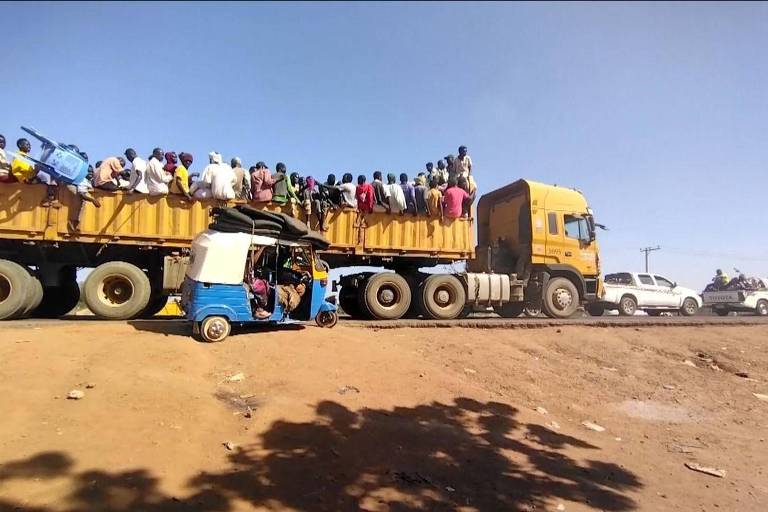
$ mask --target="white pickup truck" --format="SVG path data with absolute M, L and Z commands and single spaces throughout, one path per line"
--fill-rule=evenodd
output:
M 710 306 L 715 314 L 722 316 L 727 316 L 731 311 L 753 312 L 760 316 L 768 316 L 768 279 L 763 278 L 759 280 L 761 288 L 750 290 L 737 290 L 705 291 L 703 295 L 705 304 Z
M 592 316 L 599 316 L 606 310 L 616 309 L 621 316 L 632 316 L 640 309 L 652 316 L 657 316 L 666 311 L 675 311 L 685 316 L 691 316 L 696 314 L 703 304 L 701 297 L 695 290 L 679 286 L 674 282 L 662 276 L 648 273 L 634 273 L 624 272 L 605 275 L 603 293 L 598 302 L 588 305 L 587 310 Z

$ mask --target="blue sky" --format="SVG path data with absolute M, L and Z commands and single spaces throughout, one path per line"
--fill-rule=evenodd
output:
M 604 271 L 642 270 L 641 246 L 660 244 L 663 249 L 651 255 L 652 269 L 687 285 L 702 288 L 717 267 L 768 276 L 766 210 L 768 146 L 768 3 L 414 4 L 117 3 L 55 4 L 5 3 L 3 50 L 7 76 L 0 90 L 3 100 L 0 130 L 12 145 L 24 124 L 58 139 L 78 144 L 95 160 L 121 153 L 128 145 L 148 154 L 153 146 L 194 153 L 199 168 L 209 150 L 241 156 L 246 163 L 284 161 L 290 169 L 317 176 L 333 172 L 371 173 L 375 169 L 413 173 L 465 143 L 469 148 L 481 194 L 522 177 L 581 188 L 608 232 L 599 233 Z

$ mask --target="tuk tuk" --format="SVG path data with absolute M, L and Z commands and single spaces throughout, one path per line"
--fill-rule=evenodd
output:
M 194 336 L 207 342 L 221 342 L 230 334 L 232 323 L 244 326 L 313 320 L 321 327 L 332 327 L 338 322 L 337 305 L 325 297 L 328 283 L 328 265 L 316 256 L 312 242 L 299 239 L 286 240 L 275 237 L 243 232 L 225 232 L 209 229 L 196 237 L 192 242 L 190 259 L 182 292 L 182 306 L 188 321 L 192 322 Z

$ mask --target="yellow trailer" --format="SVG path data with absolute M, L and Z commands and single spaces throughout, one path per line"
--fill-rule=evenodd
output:
M 338 209 L 329 213 L 326 236 L 332 245 L 321 255 L 332 268 L 356 266 L 384 267 L 388 271 L 356 272 L 340 279 L 339 305 L 352 316 L 386 319 L 420 315 L 432 318 L 454 318 L 475 304 L 491 306 L 504 316 L 516 316 L 527 306 L 531 309 L 542 308 L 550 317 L 570 316 L 581 303 L 595 299 L 599 291 L 599 261 L 592 214 L 583 195 L 579 191 L 522 180 L 481 197 L 475 219 L 440 220 L 418 215 L 362 214 L 354 210 Z M 98 317 L 118 319 L 153 315 L 165 307 L 169 294 L 176 293 L 183 280 L 188 249 L 194 236 L 207 228 L 215 202 L 190 202 L 179 196 L 150 197 L 119 192 L 96 192 L 102 208 L 84 202 L 63 188 L 60 192 L 60 206 L 42 207 L 47 190 L 42 185 L 0 184 L 0 320 L 32 314 L 54 318 L 70 311 L 82 297 L 75 275 L 78 268 L 93 268 L 82 288 L 83 300 Z M 419 269 L 465 261 L 469 272 L 425 273 Z M 306 221 L 297 205 L 264 204 L 262 208 L 289 213 Z M 81 218 L 77 232 L 70 228 L 72 219 Z M 478 224 L 478 244 L 474 242 L 475 220 Z

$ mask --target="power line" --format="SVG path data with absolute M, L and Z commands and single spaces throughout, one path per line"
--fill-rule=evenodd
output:
M 641 248 L 640 251 L 645 253 L 645 273 L 649 272 L 649 254 L 650 252 L 660 250 L 661 248 L 660 246 L 657 246 L 653 247 L 649 247 Z

